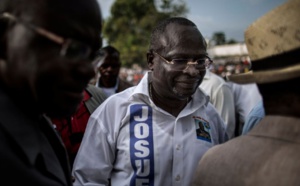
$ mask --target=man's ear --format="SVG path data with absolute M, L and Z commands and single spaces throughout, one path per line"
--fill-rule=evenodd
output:
M 147 54 L 147 61 L 148 67 L 152 72 L 154 64 L 153 61 L 154 57 L 153 52 L 148 51 Z

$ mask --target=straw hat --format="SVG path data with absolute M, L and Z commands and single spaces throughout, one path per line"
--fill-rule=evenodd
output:
M 300 77 L 300 0 L 290 0 L 269 12 L 250 25 L 245 32 L 245 40 L 251 61 L 253 70 L 247 73 L 233 75 L 227 76 L 228 80 L 241 84 L 250 83 L 256 83 L 260 84 L 281 81 L 290 79 Z

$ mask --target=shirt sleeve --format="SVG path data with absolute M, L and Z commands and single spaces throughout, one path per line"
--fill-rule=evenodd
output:
M 234 97 L 231 88 L 225 83 L 226 84 L 222 84 L 214 93 L 212 100 L 211 100 L 216 109 L 221 116 L 225 123 L 226 129 L 227 134 L 229 138 L 232 138 L 234 136 L 235 132 L 235 127 L 236 123 L 235 118 L 235 108 Z
M 114 143 L 111 136 L 112 136 L 104 126 L 105 120 L 102 120 L 101 109 L 92 114 L 88 122 L 86 130 L 79 150 L 77 155 L 73 166 L 72 175 L 75 179 L 74 186 L 80 185 L 91 186 L 91 185 L 96 186 L 108 185 L 109 183 L 110 175 L 113 165 L 115 155 L 114 148 Z
M 263 102 L 261 99 L 256 105 L 250 112 L 246 118 L 245 123 L 243 127 L 242 134 L 243 135 L 247 133 L 256 125 L 264 118 L 265 114 L 263 103 Z

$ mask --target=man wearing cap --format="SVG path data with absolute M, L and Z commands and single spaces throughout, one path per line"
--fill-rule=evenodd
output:
M 266 116 L 247 134 L 231 140 L 221 145 L 218 145 L 208 150 L 200 161 L 194 175 L 193 186 L 218 186 L 245 186 L 262 185 L 273 186 L 277 185 L 290 186 L 299 186 L 300 180 L 299 174 L 300 170 L 300 162 L 299 160 L 300 148 L 300 44 L 300 0 L 291 0 L 271 11 L 252 24 L 245 32 L 245 39 L 252 62 L 252 72 L 246 74 L 234 75 L 227 77 L 232 81 L 243 84 L 256 82 L 262 95 Z

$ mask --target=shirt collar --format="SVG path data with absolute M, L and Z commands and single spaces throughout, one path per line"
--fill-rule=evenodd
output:
M 141 96 L 148 98 L 147 101 L 148 99 L 147 103 L 148 101 L 149 103 L 150 99 L 148 88 L 148 84 L 149 74 L 152 72 L 148 71 L 150 72 L 145 73 L 143 77 L 140 81 L 136 86 L 132 92 L 129 98 L 130 99 L 135 99 L 135 98 L 137 95 L 139 99 L 140 98 L 139 95 L 143 95 Z
M 206 73 L 204 77 L 204 79 L 210 79 L 211 75 L 211 73 L 209 69 L 206 69 Z

